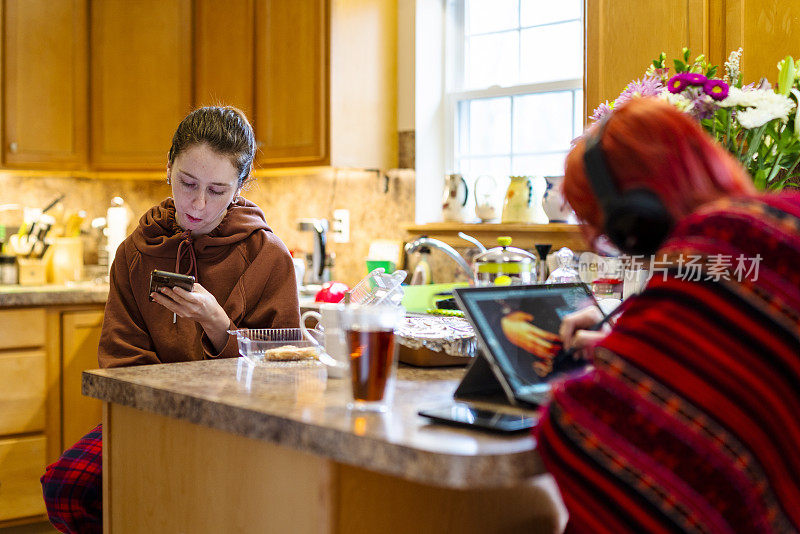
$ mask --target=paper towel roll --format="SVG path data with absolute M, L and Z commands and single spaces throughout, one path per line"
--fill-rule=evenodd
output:
M 122 204 L 122 200 L 117 197 L 113 201 L 118 204 L 107 209 L 107 213 L 106 224 L 107 248 L 109 256 L 109 271 L 112 262 L 115 257 L 117 249 L 127 236 L 127 230 L 129 219 L 127 209 Z

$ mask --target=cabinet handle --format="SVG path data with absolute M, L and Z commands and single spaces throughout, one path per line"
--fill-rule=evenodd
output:
M 16 153 L 18 149 L 18 144 L 15 142 L 10 142 L 9 147 L 10 152 L 12 153 Z

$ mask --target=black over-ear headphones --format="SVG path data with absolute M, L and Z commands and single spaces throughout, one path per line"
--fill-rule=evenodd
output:
M 603 232 L 621 251 L 628 254 L 649 256 L 655 253 L 666 238 L 675 223 L 657 194 L 647 188 L 636 188 L 620 193 L 616 188 L 601 145 L 601 141 L 606 125 L 604 121 L 596 134 L 587 139 L 584 155 L 585 173 L 604 215 Z

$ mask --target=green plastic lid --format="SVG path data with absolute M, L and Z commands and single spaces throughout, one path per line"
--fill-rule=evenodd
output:
M 499 236 L 497 239 L 498 244 L 499 244 L 504 247 L 506 247 L 510 245 L 513 239 L 509 236 Z

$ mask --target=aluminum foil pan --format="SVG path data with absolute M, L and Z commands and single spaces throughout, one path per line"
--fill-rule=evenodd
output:
M 417 365 L 451 365 L 466 364 L 475 354 L 477 350 L 477 343 L 474 331 L 466 319 L 457 317 L 420 315 L 406 316 L 400 327 L 395 330 L 395 340 L 400 346 L 400 361 Z

